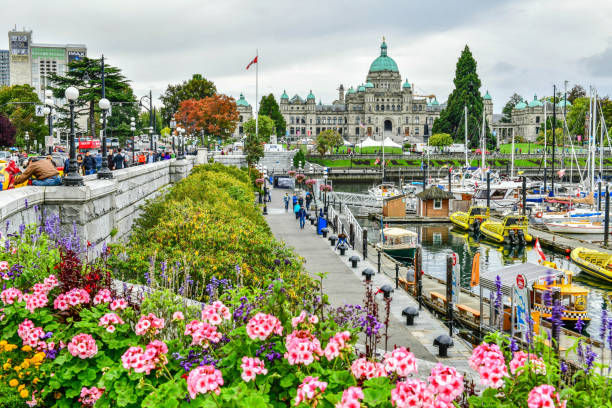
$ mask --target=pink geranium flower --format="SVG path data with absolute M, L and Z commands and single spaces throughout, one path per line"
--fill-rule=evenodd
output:
M 246 329 L 248 336 L 252 339 L 266 340 L 272 333 L 279 335 L 282 335 L 283 328 L 278 318 L 272 315 L 262 313 L 258 313 L 253 317 L 251 318 L 247 324 Z
M 80 333 L 72 338 L 71 342 L 69 343 L 67 347 L 70 353 L 74 356 L 83 359 L 94 357 L 97 353 L 98 349 L 95 341 L 91 335 L 83 333 Z
M 220 386 L 224 384 L 221 372 L 210 365 L 198 366 L 188 374 L 187 381 L 187 386 L 191 399 L 195 399 L 198 394 L 205 394 L 209 392 L 213 392 L 218 396 L 220 393 Z

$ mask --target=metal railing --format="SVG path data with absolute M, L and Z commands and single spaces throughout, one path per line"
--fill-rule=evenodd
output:
M 328 196 L 332 202 L 337 202 L 341 204 L 364 207 L 368 207 L 372 208 L 381 209 L 382 207 L 382 200 L 378 200 L 374 197 L 368 194 L 364 194 L 343 192 L 331 192 L 329 196 Z
M 342 203 L 341 210 L 343 214 L 342 221 L 347 223 L 347 230 L 349 237 L 349 242 L 354 249 L 363 247 L 362 239 L 363 235 L 363 230 L 359 223 L 354 216 L 348 206 L 344 203 Z

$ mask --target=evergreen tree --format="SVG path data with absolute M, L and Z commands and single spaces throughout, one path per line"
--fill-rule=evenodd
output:
M 286 122 L 280 111 L 279 106 L 275 99 L 274 95 L 272 93 L 267 96 L 263 96 L 259 108 L 259 114 L 268 116 L 274 121 L 275 127 L 275 134 L 280 137 L 285 135 L 286 129 Z
M 513 110 L 516 105 L 517 104 L 523 100 L 522 96 L 516 93 L 514 93 L 504 107 L 502 111 L 503 115 L 501 122 L 506 123 L 511 123 L 512 110 Z
M 467 44 L 457 62 L 454 82 L 455 88 L 449 96 L 446 106 L 434 123 L 432 133 L 449 133 L 457 143 L 464 143 L 464 106 L 468 106 L 468 145 L 473 148 L 481 146 L 480 140 L 483 111 L 483 99 L 480 93 L 481 82 L 476 71 L 477 64 Z M 487 146 L 492 149 L 495 145 L 495 139 L 486 127 Z

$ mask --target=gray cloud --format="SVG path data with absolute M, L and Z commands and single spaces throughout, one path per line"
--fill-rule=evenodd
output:
M 612 72 L 612 38 L 608 38 L 608 45 L 602 52 L 598 53 L 586 58 L 582 58 L 581 62 L 588 72 L 593 75 L 598 77 L 602 77 L 610 76 Z

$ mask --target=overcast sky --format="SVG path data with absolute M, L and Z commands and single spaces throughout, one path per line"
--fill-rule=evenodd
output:
M 241 91 L 252 105 L 255 99 L 255 69 L 244 69 L 259 48 L 260 71 L 259 93 L 273 93 L 278 99 L 285 88 L 290 96 L 297 94 L 305 98 L 311 88 L 319 102 L 330 103 L 337 98 L 337 86 L 342 83 L 346 89 L 364 82 L 371 62 L 379 55 L 381 38 L 385 35 L 389 55 L 397 62 L 401 75 L 415 85 L 419 94 L 435 94 L 442 103 L 451 91 L 456 61 L 464 45 L 468 44 L 477 61 L 483 93 L 488 89 L 493 98 L 495 112 L 499 112 L 514 91 L 529 99 L 551 93 L 553 84 L 563 89 L 564 81 L 596 86 L 601 94 L 612 95 L 612 0 L 514 0 L 362 1 L 222 0 L 150 0 L 94 1 L 58 0 L 53 2 L 37 0 L 16 1 L 0 0 L 5 33 L 15 25 L 33 30 L 33 43 L 85 43 L 90 57 L 106 56 L 108 63 L 122 68 L 139 96 L 153 89 L 155 99 L 171 83 L 178 83 L 198 72 L 213 81 L 220 92 L 238 97 Z M 0 47 L 8 49 L 7 36 Z

